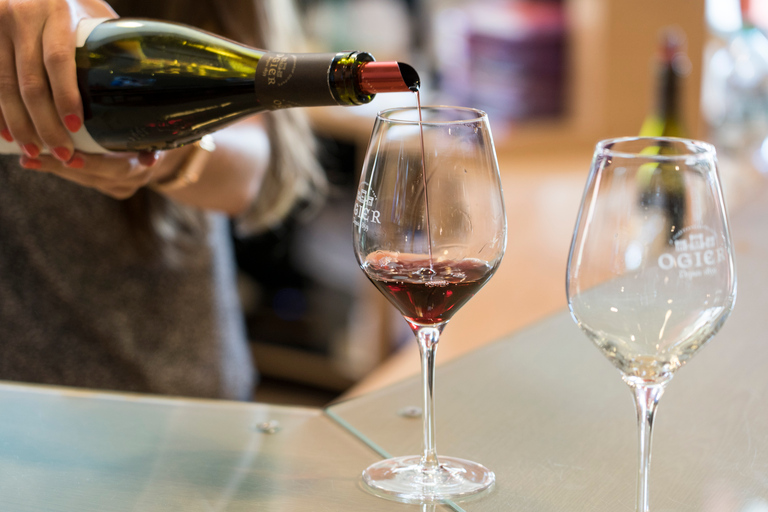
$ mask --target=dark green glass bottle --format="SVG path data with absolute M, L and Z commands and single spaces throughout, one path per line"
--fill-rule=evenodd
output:
M 124 18 L 111 20 L 87 20 L 79 25 L 76 55 L 78 83 L 84 106 L 84 129 L 73 136 L 77 149 L 87 152 L 154 150 L 169 149 L 193 142 L 239 119 L 262 111 L 293 107 L 332 105 L 358 105 L 370 102 L 378 92 L 415 90 L 419 84 L 418 74 L 407 64 L 392 62 L 376 62 L 368 52 L 301 54 L 269 52 L 245 46 L 224 38 L 189 26 L 163 21 Z M 18 152 L 16 145 L 5 143 L 0 152 Z
M 675 137 L 688 137 L 682 119 L 681 102 L 681 86 L 688 60 L 685 55 L 683 46 L 684 36 L 675 30 L 669 30 L 663 35 L 658 64 L 657 89 L 655 100 L 655 107 L 644 121 L 640 131 L 640 136 Z
M 682 79 L 687 71 L 688 61 L 684 51 L 684 35 L 677 30 L 669 29 L 663 33 L 658 64 L 657 87 L 655 101 L 655 107 L 645 119 L 640 131 L 640 136 L 655 137 L 669 137 L 684 138 L 688 136 L 682 119 L 681 96 Z M 641 187 L 643 191 L 642 204 L 658 208 L 665 213 L 667 228 L 671 239 L 682 224 L 686 210 L 685 197 L 685 184 L 681 175 L 673 165 L 646 165 L 638 177 L 642 180 Z M 664 153 L 664 145 L 658 145 L 654 147 L 660 155 Z

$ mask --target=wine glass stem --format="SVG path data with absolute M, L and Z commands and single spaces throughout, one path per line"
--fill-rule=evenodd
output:
M 653 423 L 658 403 L 665 389 L 664 385 L 646 386 L 638 385 L 632 387 L 636 405 L 638 422 L 639 440 L 638 450 L 639 456 L 639 465 L 637 485 L 637 503 L 636 508 L 637 512 L 649 512 L 649 498 L 648 485 L 651 457 L 651 447 Z
M 420 462 L 425 471 L 435 471 L 438 467 L 438 461 L 436 452 L 435 435 L 434 402 L 435 368 L 435 356 L 440 333 L 439 329 L 432 327 L 420 327 L 417 332 L 421 359 L 423 387 L 423 418 L 424 440 L 424 453 Z

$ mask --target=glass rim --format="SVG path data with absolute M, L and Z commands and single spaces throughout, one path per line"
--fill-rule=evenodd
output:
M 470 117 L 459 116 L 454 120 L 446 120 L 432 121 L 428 120 L 422 121 L 417 120 L 393 117 L 392 116 L 399 112 L 417 112 L 418 106 L 406 107 L 395 107 L 382 110 L 377 113 L 376 120 L 378 121 L 395 123 L 407 125 L 432 125 L 436 126 L 472 123 L 488 119 L 488 115 L 485 111 L 472 107 L 468 107 L 445 105 L 426 105 L 421 107 L 422 112 L 427 111 L 454 111 L 467 113 L 473 115 Z
M 614 156 L 624 158 L 633 158 L 674 161 L 700 157 L 710 156 L 714 158 L 716 155 L 716 149 L 712 144 L 702 141 L 688 138 L 674 137 L 632 136 L 630 137 L 620 137 L 605 139 L 598 142 L 595 149 L 596 153 L 605 156 Z M 652 146 L 659 142 L 664 142 L 680 144 L 686 147 L 693 147 L 699 151 L 689 150 L 689 152 L 677 154 L 645 154 L 640 151 L 632 151 L 617 149 L 612 149 L 614 145 L 632 142 L 641 142 L 644 141 L 653 142 L 645 147 Z

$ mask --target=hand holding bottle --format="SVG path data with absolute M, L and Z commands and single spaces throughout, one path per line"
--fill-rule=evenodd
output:
M 174 151 L 172 155 L 149 152 L 113 153 L 101 155 L 83 153 L 76 150 L 70 136 L 80 128 L 83 122 L 83 106 L 77 83 L 75 54 L 77 25 L 84 18 L 117 18 L 110 5 L 100 0 L 0 0 L 0 131 L 4 139 L 18 144 L 24 153 L 19 162 L 23 168 L 50 173 L 83 186 L 95 189 L 115 199 L 124 199 L 133 195 L 139 188 L 175 172 L 192 149 L 186 148 Z
M 0 0 L 0 133 L 5 140 L 17 142 L 27 156 L 35 159 L 46 146 L 54 157 L 63 162 L 74 162 L 74 146 L 69 134 L 82 126 L 83 108 L 77 84 L 75 61 L 75 35 L 78 22 L 83 18 L 98 17 L 116 18 L 116 14 L 109 5 L 100 0 Z
M 25 168 L 50 173 L 83 186 L 95 189 L 104 194 L 116 199 L 125 199 L 131 196 L 140 188 L 157 179 L 158 174 L 163 175 L 165 168 L 171 169 L 177 159 L 149 152 L 135 153 L 112 153 L 100 155 L 75 152 L 73 157 L 67 162 L 63 162 L 53 156 L 43 155 L 33 158 L 26 156 L 21 156 L 21 165 Z M 164 165 L 155 166 L 158 159 L 163 160 Z M 173 153 L 186 152 L 185 150 L 178 150 Z
M 269 159 L 269 144 L 252 143 L 265 137 L 263 126 L 249 122 L 257 112 L 303 106 L 357 105 L 369 102 L 378 92 L 411 91 L 419 87 L 419 76 L 413 68 L 400 62 L 375 62 L 369 53 L 292 54 L 251 48 L 193 27 L 156 20 L 117 18 L 109 6 L 98 0 L 0 0 L 0 136 L 0 154 L 22 153 L 21 166 L 49 172 L 120 199 L 144 184 L 195 183 L 180 190 L 163 186 L 161 191 L 191 205 L 238 214 L 256 194 Z M 194 182 L 187 179 L 186 157 L 196 152 L 187 147 L 211 132 L 233 132 L 216 153 L 216 173 L 197 174 Z M 94 154 L 111 152 L 123 153 L 105 158 Z M 152 154 L 159 150 L 171 150 L 158 155 L 154 167 Z M 251 137 L 247 147 L 237 140 L 243 136 Z M 229 160 L 237 161 L 238 166 L 219 165 Z

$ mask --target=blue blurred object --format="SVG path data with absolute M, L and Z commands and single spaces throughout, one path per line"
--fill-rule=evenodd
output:
M 736 0 L 709 0 L 707 6 L 711 33 L 719 39 L 710 50 L 704 73 L 702 93 L 702 111 L 709 128 L 711 140 L 717 148 L 720 156 L 743 165 L 750 165 L 763 173 L 768 172 L 768 67 L 768 40 L 764 30 L 753 23 L 749 1 L 740 3 Z

